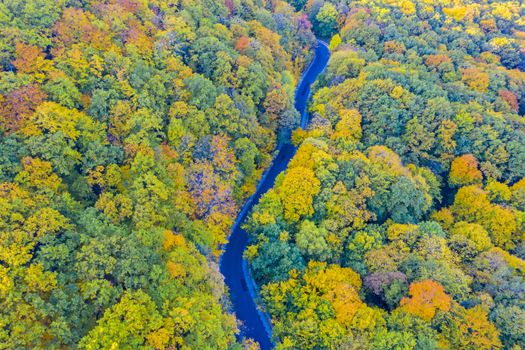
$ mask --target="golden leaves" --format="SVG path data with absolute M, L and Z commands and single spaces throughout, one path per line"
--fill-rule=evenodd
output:
M 450 184 L 458 186 L 464 185 L 468 185 L 481 182 L 483 178 L 481 171 L 478 168 L 478 163 L 475 157 L 471 154 L 466 154 L 457 158 L 452 162 L 450 171 L 449 176 L 449 180 Z
M 284 209 L 284 216 L 287 221 L 297 221 L 303 216 L 313 214 L 313 197 L 319 193 L 320 189 L 320 183 L 312 169 L 298 166 L 289 170 L 286 174 L 279 190 L 279 194 L 283 203 Z

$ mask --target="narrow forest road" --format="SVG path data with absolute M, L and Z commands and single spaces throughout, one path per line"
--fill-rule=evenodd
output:
M 241 227 L 250 210 L 259 200 L 261 196 L 273 186 L 275 179 L 286 167 L 296 152 L 296 148 L 290 144 L 285 144 L 279 148 L 279 152 L 273 163 L 261 180 L 254 195 L 249 199 L 239 214 L 234 224 L 229 241 L 221 258 L 220 269 L 225 278 L 225 282 L 229 289 L 231 301 L 237 318 L 242 322 L 241 335 L 246 338 L 251 338 L 257 341 L 263 350 L 269 349 L 273 347 L 271 340 L 271 328 L 267 316 L 258 310 L 254 298 L 255 297 L 251 282 L 247 274 L 246 268 L 243 264 L 243 254 L 248 241 L 247 233 Z M 330 56 L 330 52 L 325 42 L 319 41 L 315 51 L 315 56 L 311 64 L 303 75 L 295 96 L 295 106 L 301 115 L 300 127 L 305 128 L 308 122 L 308 115 L 306 108 L 310 94 L 311 85 L 325 68 Z

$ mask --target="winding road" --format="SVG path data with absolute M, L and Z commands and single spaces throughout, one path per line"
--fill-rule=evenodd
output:
M 248 242 L 248 235 L 241 227 L 250 210 L 259 200 L 262 195 L 272 187 L 278 174 L 285 170 L 289 162 L 296 152 L 296 148 L 290 143 L 285 143 L 278 148 L 278 153 L 271 166 L 261 180 L 254 194 L 247 202 L 239 214 L 233 226 L 229 241 L 221 258 L 220 269 L 225 278 L 225 282 L 229 289 L 230 297 L 237 319 L 242 322 L 241 337 L 254 339 L 259 343 L 262 350 L 271 349 L 273 345 L 271 338 L 271 328 L 270 321 L 267 315 L 258 309 L 255 300 L 257 293 L 254 288 L 253 282 L 249 276 L 247 266 L 243 259 L 243 254 Z M 303 75 L 295 94 L 295 106 L 301 116 L 300 128 L 305 128 L 308 122 L 308 114 L 306 110 L 307 103 L 310 96 L 311 86 L 321 72 L 326 68 L 330 55 L 330 51 L 324 42 L 318 40 L 313 61 Z

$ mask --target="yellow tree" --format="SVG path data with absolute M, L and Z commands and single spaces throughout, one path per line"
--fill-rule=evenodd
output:
M 461 222 L 456 223 L 450 231 L 451 235 L 460 235 L 465 237 L 472 241 L 475 245 L 477 250 L 484 251 L 492 247 L 492 243 L 490 238 L 486 230 L 480 224 L 476 223 L 468 223 L 464 221 L 459 221 Z
M 482 308 L 482 306 L 478 305 L 474 307 L 466 310 L 462 308 L 459 312 L 459 319 L 457 323 L 457 336 L 458 348 L 465 349 L 482 349 L 493 350 L 503 348 L 499 336 L 499 331 L 488 319 L 487 311 Z
M 514 245 L 513 238 L 518 229 L 518 221 L 515 212 L 508 208 L 490 203 L 487 192 L 474 185 L 461 187 L 455 196 L 454 205 L 450 208 L 456 219 L 478 223 L 486 229 L 490 235 L 493 243 L 497 246 L 511 249 Z
M 462 80 L 473 90 L 483 93 L 487 91 L 490 83 L 489 75 L 478 68 L 472 67 L 474 68 L 467 68 L 462 71 Z
M 287 172 L 279 189 L 279 193 L 284 207 L 284 218 L 289 221 L 298 221 L 302 216 L 314 214 L 313 203 L 313 197 L 319 193 L 320 189 L 320 182 L 311 169 L 302 167 L 296 167 L 291 169 Z
M 331 136 L 331 138 L 344 148 L 354 144 L 360 140 L 362 136 L 362 132 L 361 125 L 362 118 L 358 110 L 352 109 L 344 109 L 339 112 L 340 118 L 338 122 L 335 127 L 335 132 Z

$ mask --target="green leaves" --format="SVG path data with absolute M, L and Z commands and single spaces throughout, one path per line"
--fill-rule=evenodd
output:
M 317 26 L 316 27 L 318 34 L 323 38 L 330 38 L 334 34 L 338 27 L 337 19 L 339 15 L 336 8 L 333 4 L 329 2 L 325 2 L 323 6 L 319 10 L 315 18 Z

